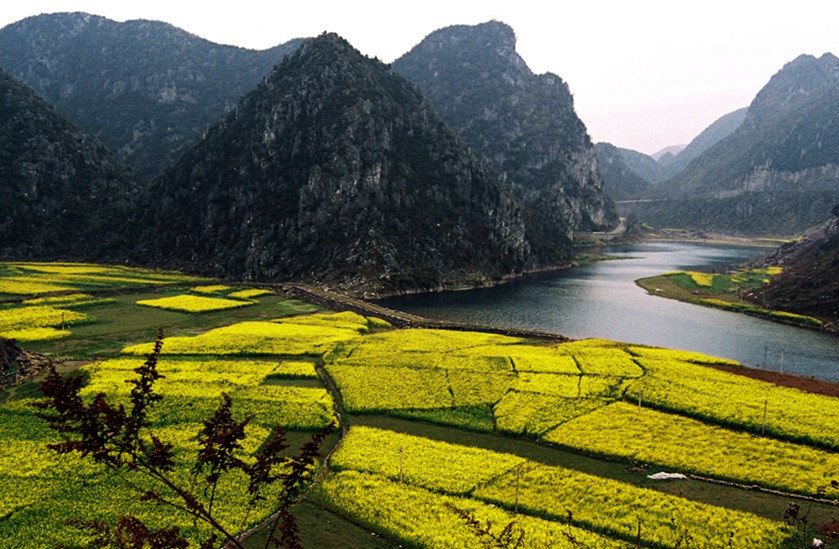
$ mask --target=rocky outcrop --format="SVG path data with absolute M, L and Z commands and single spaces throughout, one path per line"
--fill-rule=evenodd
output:
M 446 121 L 479 154 L 496 166 L 523 204 L 528 237 L 539 261 L 546 265 L 568 258 L 575 231 L 608 229 L 616 225 L 618 220 L 612 203 L 603 190 L 593 147 L 584 125 L 576 115 L 568 86 L 560 77 L 553 74 L 534 75 L 517 52 L 515 34 L 508 25 L 495 21 L 475 26 L 454 26 L 435 31 L 393 64 L 395 69 L 417 85 Z
M 532 267 L 531 253 L 517 203 L 500 184 L 495 170 L 471 155 L 458 137 L 447 128 L 412 85 L 380 62 L 364 57 L 337 35 L 325 35 L 304 43 L 214 127 L 199 144 L 156 181 L 144 200 L 146 215 L 137 220 L 140 227 L 147 227 L 135 259 L 229 277 L 266 280 L 303 280 L 357 292 L 397 292 L 435 289 L 443 286 L 488 283 Z
M 27 382 L 42 373 L 49 365 L 49 361 L 44 356 L 33 353 L 21 348 L 15 341 L 0 337 L 0 390 Z
M 777 265 L 783 267 L 783 272 L 751 297 L 755 302 L 768 304 L 774 308 L 818 317 L 830 321 L 835 329 L 839 320 L 839 279 L 836 274 L 839 263 L 839 205 L 837 205 L 830 220 L 807 232 L 802 238 L 783 246 L 766 260 L 766 264 Z
M 159 174 L 201 138 L 205 129 L 228 110 L 285 56 L 296 48 L 300 41 L 293 41 L 262 52 L 215 44 L 162 22 L 139 20 L 121 23 L 84 13 L 58 13 L 27 18 L 0 30 L 0 67 L 31 87 L 43 98 L 53 104 L 81 129 L 104 143 L 144 181 Z

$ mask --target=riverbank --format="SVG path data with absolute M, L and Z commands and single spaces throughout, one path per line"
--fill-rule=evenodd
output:
M 754 290 L 768 281 L 769 277 L 776 275 L 768 272 L 764 269 L 750 269 L 731 274 L 713 274 L 697 272 L 671 272 L 656 276 L 637 279 L 635 283 L 652 295 L 702 306 L 740 313 L 789 325 L 828 332 L 836 332 L 834 325 L 814 317 L 761 307 L 745 299 L 744 296 L 753 295 Z
M 667 229 L 654 229 L 646 233 L 644 237 L 644 241 L 680 242 L 722 245 L 749 246 L 773 249 L 792 241 L 795 237 L 753 237 L 707 232 L 698 230 L 665 228 Z

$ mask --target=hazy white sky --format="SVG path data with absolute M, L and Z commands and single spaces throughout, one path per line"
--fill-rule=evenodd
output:
M 257 49 L 267 48 L 297 37 L 314 36 L 324 31 L 337 32 L 364 53 L 391 63 L 434 30 L 454 24 L 475 24 L 495 18 L 512 26 L 518 36 L 517 50 L 535 73 L 553 72 L 569 83 L 578 115 L 585 122 L 592 139 L 651 153 L 670 145 L 687 143 L 718 117 L 748 104 L 768 79 L 786 63 L 803 53 L 819 56 L 829 51 L 839 56 L 839 2 L 828 0 L 576 0 L 393 1 L 381 0 L 238 0 L 234 1 L 128 0 L 29 0 L 5 2 L 0 7 L 0 27 L 39 13 L 83 11 L 121 21 L 141 18 L 165 21 L 211 41 Z

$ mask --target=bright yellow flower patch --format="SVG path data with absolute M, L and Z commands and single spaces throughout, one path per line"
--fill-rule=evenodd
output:
M 68 284 L 63 284 L 51 283 L 44 281 L 34 281 L 28 278 L 0 278 L 0 293 L 4 294 L 19 295 L 35 295 L 45 293 L 71 290 L 75 288 Z
M 483 524 L 490 523 L 496 536 L 510 521 L 525 532 L 521 549 L 541 549 L 548 547 L 559 549 L 573 549 L 581 546 L 602 549 L 629 549 L 629 544 L 609 539 L 579 528 L 528 516 L 516 516 L 494 506 L 478 502 L 467 498 L 441 495 L 417 487 L 400 484 L 381 476 L 353 471 L 344 471 L 331 475 L 317 488 L 318 495 L 331 505 L 344 509 L 358 522 L 382 531 L 410 546 L 426 547 L 432 549 L 472 549 L 481 543 L 473 530 L 446 505 L 452 505 L 458 509 L 472 514 Z
M 390 431 L 355 425 L 343 440 L 339 449 L 333 456 L 330 463 L 336 470 L 349 469 L 383 475 L 392 480 L 399 480 L 400 462 L 404 482 L 427 489 L 458 495 L 465 494 L 516 466 L 525 462 L 523 458 L 509 454 L 502 454 L 482 449 L 466 447 Z
M 115 302 L 112 298 L 95 297 L 84 293 L 69 294 L 47 297 L 36 298 L 25 300 L 21 304 L 28 305 L 45 305 L 71 307 L 78 307 L 105 304 Z
M 155 299 L 141 300 L 135 302 L 139 305 L 164 309 L 169 310 L 193 313 L 209 312 L 229 309 L 252 305 L 253 302 L 212 297 L 198 296 L 184 294 L 182 295 L 172 296 Z
M 314 364 L 310 362 L 300 361 L 283 361 L 276 365 L 270 374 L 274 377 L 303 378 L 317 378 L 318 376 Z
M 564 422 L 607 405 L 610 401 L 587 398 L 568 398 L 529 392 L 508 391 L 495 405 L 493 411 L 496 426 L 499 431 L 514 434 L 521 434 L 541 436 L 551 429 Z
M 67 326 L 91 320 L 89 316 L 72 310 L 55 308 L 47 305 L 37 305 L 33 306 L 18 306 L 0 310 L 0 336 L 25 341 L 34 341 L 48 339 L 55 339 L 69 335 L 69 331 L 56 329 L 63 325 Z
M 340 365 L 327 365 L 326 369 L 340 389 L 347 409 L 351 411 L 383 411 L 391 409 L 423 409 L 453 407 L 453 397 L 449 390 L 449 383 L 444 370 L 439 370 L 403 367 L 363 367 Z
M 62 330 L 50 327 L 40 327 L 38 328 L 33 328 L 0 332 L 0 336 L 20 342 L 44 341 L 60 339 L 71 335 L 70 330 Z
M 18 295 L 31 295 L 59 291 L 117 287 L 155 285 L 179 282 L 195 282 L 203 279 L 184 275 L 173 271 L 161 271 L 120 266 L 99 265 L 80 263 L 9 262 L 0 264 L 0 293 Z
M 239 290 L 228 294 L 228 297 L 239 299 L 252 299 L 254 298 L 274 294 L 270 290 L 264 289 L 254 288 L 249 289 Z
M 687 273 L 696 285 L 702 287 L 712 287 L 714 281 L 715 275 L 713 274 L 692 271 Z
M 519 487 L 519 512 L 565 522 L 570 514 L 575 524 L 627 540 L 636 540 L 638 524 L 642 523 L 642 539 L 646 546 L 654 544 L 661 547 L 683 547 L 685 533 L 691 537 L 691 547 L 725 548 L 730 536 L 737 541 L 737 546 L 766 548 L 779 547 L 792 536 L 793 529 L 780 521 L 774 521 L 748 513 L 702 503 L 669 494 L 567 469 L 528 462 L 520 471 L 511 470 L 472 492 L 472 498 L 509 507 L 515 504 L 516 483 Z
M 192 287 L 191 290 L 198 293 L 222 293 L 230 291 L 232 289 L 230 286 L 218 284 L 219 285 L 204 285 Z
M 777 547 L 790 537 L 792 529 L 779 521 L 768 520 L 751 514 L 695 502 L 676 496 L 559 467 L 535 463 L 515 455 L 426 439 L 385 430 L 354 426 L 331 461 L 334 470 L 341 471 L 331 478 L 369 479 L 379 477 L 381 482 L 403 482 L 399 486 L 413 494 L 416 488 L 450 496 L 471 496 L 460 501 L 480 504 L 492 504 L 513 508 L 518 494 L 520 523 L 530 515 L 564 524 L 571 520 L 576 532 L 584 533 L 576 527 L 589 528 L 633 543 L 636 539 L 638 522 L 643 523 L 642 542 L 662 547 L 680 547 L 682 534 L 689 533 L 699 547 L 724 547 L 730 535 L 749 547 Z M 356 501 L 342 499 L 342 507 L 353 513 L 359 503 L 377 495 L 375 489 L 369 494 L 356 493 Z M 436 495 L 438 507 L 446 496 Z M 531 543 L 545 543 L 544 538 L 537 538 Z M 346 475 L 357 471 L 362 475 Z M 386 517 L 392 516 L 389 508 Z
M 247 321 L 211 330 L 203 334 L 192 336 L 171 337 L 166 339 L 162 351 L 163 355 L 318 355 L 328 352 L 337 344 L 348 342 L 358 337 L 364 326 L 359 325 L 332 327 L 325 320 L 320 324 L 305 324 L 298 322 L 279 321 L 275 322 Z M 128 346 L 122 352 L 129 355 L 147 355 L 152 349 L 153 343 Z
M 728 480 L 748 485 L 754 484 L 797 493 L 814 494 L 818 487 L 829 483 L 839 469 L 839 454 L 767 438 L 757 438 L 752 435 L 709 425 L 693 419 L 648 409 L 639 410 L 635 405 L 617 402 L 565 423 L 543 436 L 545 440 L 596 454 L 653 464 L 680 472 L 686 472 Z
M 643 348 L 632 348 L 639 356 L 638 360 L 646 369 L 646 376 L 631 385 L 627 392 L 634 400 L 641 396 L 644 402 L 662 408 L 724 424 L 745 428 L 756 433 L 763 433 L 763 416 L 766 411 L 766 433 L 793 440 L 798 440 L 839 449 L 839 431 L 836 427 L 836 419 L 839 415 L 839 399 L 805 392 L 691 363 L 696 361 L 715 360 L 708 357 L 703 360 L 700 355 L 695 361 L 678 360 L 679 353 Z

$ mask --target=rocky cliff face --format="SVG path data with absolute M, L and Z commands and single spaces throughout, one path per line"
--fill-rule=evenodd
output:
M 643 219 L 660 226 L 671 226 L 675 220 L 682 226 L 720 228 L 725 224 L 741 233 L 792 235 L 826 219 L 833 204 L 839 201 L 839 181 L 836 177 L 839 160 L 839 60 L 829 53 L 820 58 L 801 56 L 780 70 L 757 95 L 738 129 L 694 159 L 685 170 L 656 189 L 659 197 L 670 202 L 653 203 L 638 213 Z M 776 214 L 789 209 L 792 203 L 800 206 L 795 224 L 785 224 Z M 723 218 L 730 213 L 748 207 L 750 215 L 736 220 Z M 716 208 L 697 208 L 694 204 L 718 203 Z M 756 225 L 766 227 L 759 233 L 753 232 Z
M 142 179 L 149 180 L 160 173 L 200 139 L 204 131 L 258 83 L 265 74 L 300 42 L 296 41 L 264 51 L 255 51 L 215 44 L 164 23 L 140 20 L 121 23 L 82 13 L 65 13 L 30 17 L 0 30 L 0 67 L 31 87 L 42 97 L 53 104 L 80 128 L 103 142 Z
M 90 258 L 120 252 L 121 242 L 118 237 L 124 232 L 128 204 L 136 190 L 127 170 L 102 144 L 80 131 L 30 89 L 0 70 L 0 206 L 0 256 L 5 258 L 32 259 Z
M 617 218 L 612 204 L 603 191 L 593 148 L 584 126 L 575 113 L 571 93 L 561 78 L 552 74 L 534 75 L 517 53 L 515 36 L 511 28 L 499 21 L 473 26 L 454 26 L 436 31 L 392 65 L 395 69 L 417 85 L 451 127 L 455 129 L 474 150 L 497 167 L 524 206 L 527 234 L 540 261 L 548 264 L 567 258 L 575 230 L 605 230 L 616 224 Z
M 412 85 L 379 62 L 364 57 L 338 36 L 325 35 L 306 42 L 206 134 L 205 138 L 155 183 L 144 201 L 152 213 L 137 222 L 153 229 L 144 233 L 137 258 L 147 262 L 202 270 L 211 274 L 249 279 L 302 280 L 338 286 L 346 290 L 395 292 L 485 282 L 522 271 L 533 264 L 518 206 L 499 184 L 497 173 L 469 153 L 458 137 L 447 128 Z

